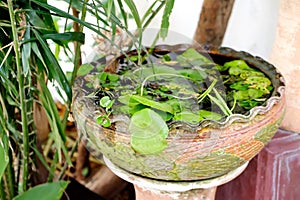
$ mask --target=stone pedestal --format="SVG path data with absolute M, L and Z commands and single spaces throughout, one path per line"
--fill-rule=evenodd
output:
M 157 200 L 155 199 L 164 200 L 179 200 L 183 199 L 188 200 L 194 200 L 198 199 L 207 200 L 214 200 L 217 187 L 228 182 L 232 180 L 238 176 L 247 168 L 248 162 L 236 169 L 222 176 L 215 178 L 203 180 L 195 181 L 178 181 L 174 182 L 170 181 L 155 180 L 133 174 L 127 171 L 122 169 L 115 165 L 106 158 L 104 156 L 104 160 L 106 164 L 112 171 L 114 173 L 121 178 L 133 184 L 135 188 L 136 196 L 136 200 Z
M 300 193 L 299 187 L 300 175 L 300 134 L 279 130 L 271 141 L 255 158 L 251 160 L 247 168 L 239 177 L 227 184 L 225 184 L 219 187 L 216 194 L 216 200 L 268 200 L 272 199 L 281 200 L 294 200 L 299 199 Z

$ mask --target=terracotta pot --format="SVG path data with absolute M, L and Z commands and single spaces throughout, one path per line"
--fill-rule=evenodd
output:
M 221 64 L 225 62 L 237 59 L 243 59 L 252 67 L 256 68 L 265 73 L 270 79 L 274 88 L 272 95 L 262 106 L 253 107 L 246 115 L 236 114 L 229 116 L 226 120 L 221 122 L 209 121 L 204 121 L 194 125 L 178 121 L 168 124 L 170 132 L 167 139 L 168 144 L 165 150 L 161 153 L 157 155 L 142 155 L 137 153 L 131 148 L 130 141 L 130 134 L 127 128 L 130 118 L 122 116 L 113 116 L 112 120 L 113 124 L 112 128 L 105 128 L 96 123 L 96 119 L 95 111 L 99 109 L 94 103 L 94 100 L 86 97 L 96 89 L 87 87 L 87 84 L 91 85 L 91 81 L 98 72 L 97 65 L 106 63 L 105 58 L 100 59 L 96 62 L 92 63 L 95 67 L 88 75 L 77 77 L 74 90 L 73 112 L 78 128 L 82 134 L 87 146 L 90 150 L 103 155 L 116 165 L 132 173 L 156 179 L 179 181 L 180 180 L 197 180 L 210 178 L 220 176 L 242 165 L 254 157 L 268 142 L 273 136 L 279 126 L 284 114 L 285 102 L 285 88 L 282 76 L 273 66 L 262 59 L 243 52 L 238 52 L 228 48 L 211 49 L 207 52 L 215 62 Z M 154 50 L 167 51 L 184 51 L 189 45 L 176 45 L 174 46 L 159 46 Z

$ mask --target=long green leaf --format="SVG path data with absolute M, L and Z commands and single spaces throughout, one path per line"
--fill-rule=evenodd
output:
M 114 0 L 109 0 L 113 2 L 108 2 L 108 8 L 107 12 L 109 12 L 107 17 L 107 21 L 108 20 L 110 21 L 111 16 L 113 16 L 116 14 L 116 10 L 114 2 Z M 114 20 L 111 20 L 111 25 L 110 24 L 112 35 L 112 40 L 116 39 L 115 38 L 116 33 L 117 29 L 117 25 Z
M 11 95 L 14 98 L 18 97 L 18 92 L 15 86 L 11 80 L 0 70 L 0 73 L 1 81 L 3 85 Z
M 26 13 L 28 17 L 29 21 L 33 27 L 34 26 L 37 30 L 38 29 L 43 33 L 53 33 L 53 31 L 49 31 L 49 30 L 45 23 L 44 22 L 37 14 L 34 10 L 30 10 L 30 11 Z
M 90 7 L 89 11 L 92 11 L 93 15 L 98 19 L 104 23 L 104 26 L 101 26 L 101 27 L 103 30 L 105 26 L 109 26 L 107 18 L 107 14 L 103 11 L 100 9 L 105 7 L 103 3 L 99 0 L 94 0 L 100 5 L 98 6 L 95 4 L 86 4 Z M 125 30 L 126 30 L 127 27 L 123 25 L 123 24 L 119 18 L 115 13 L 110 13 L 110 21 L 114 23 L 118 26 Z M 94 9 L 94 13 L 93 11 Z M 102 15 L 99 15 L 100 14 Z
M 47 76 L 51 76 L 52 75 L 48 72 L 47 65 L 37 45 L 35 42 L 32 42 L 31 46 L 32 50 L 36 55 L 38 59 L 39 59 L 42 64 L 40 66 L 38 63 L 37 67 L 39 68 L 39 71 L 44 71 L 45 69 L 46 74 L 50 74 Z M 47 78 L 51 78 L 53 77 L 49 77 Z M 41 66 L 43 67 L 40 67 Z
M 62 126 L 60 118 L 54 101 L 51 94 L 50 95 L 49 89 L 48 89 L 46 84 L 42 78 L 39 78 L 38 82 L 39 81 L 41 88 L 40 96 L 43 107 L 45 107 L 46 113 L 50 122 L 53 122 L 53 124 L 51 124 L 60 135 L 60 136 L 64 142 L 66 141 L 66 137 L 62 128 Z
M 112 14 L 112 9 L 114 6 L 114 0 L 107 0 L 106 4 L 107 4 L 106 10 L 107 16 L 107 20 L 110 20 L 111 12 Z
M 81 20 L 73 16 L 68 13 L 61 10 L 55 7 L 41 2 L 37 0 L 33 0 L 31 1 L 55 13 L 60 16 L 68 19 L 72 19 L 73 21 L 86 27 L 93 31 L 105 39 L 111 44 L 120 50 L 120 52 L 123 52 L 123 50 L 115 43 L 107 37 L 107 36 L 97 29 L 96 29 L 94 25 L 88 22 L 84 21 Z M 119 24 L 119 20 L 115 20 L 117 19 L 117 17 L 113 17 L 113 14 L 111 17 L 111 20 L 114 20 L 116 24 L 117 23 L 119 27 L 123 27 L 123 26 L 120 22 Z M 97 27 L 103 30 L 105 30 L 105 28 L 101 27 Z
M 142 19 L 142 25 L 143 23 L 142 27 L 143 29 L 147 28 L 147 27 L 153 19 L 159 12 L 163 7 L 164 6 L 164 2 L 158 0 L 154 2 L 145 13 Z M 154 8 L 154 6 L 155 6 L 158 1 L 160 3 L 158 7 Z
M 207 96 L 219 107 L 226 116 L 228 116 L 232 115 L 232 113 L 230 109 L 228 107 L 225 101 L 215 88 L 213 88 L 214 94 L 215 92 L 216 97 L 213 96 L 209 94 Z
M 68 4 L 72 4 L 70 5 L 75 8 L 77 11 L 81 11 L 82 7 L 82 2 L 83 4 L 82 0 L 62 0 L 68 3 Z
M 109 25 L 107 20 L 104 19 L 106 18 L 102 16 L 105 16 L 105 12 L 101 10 L 100 11 L 101 7 L 103 7 L 101 2 L 98 3 L 101 5 L 96 4 L 93 0 L 91 4 L 87 4 L 87 12 L 89 12 L 92 16 L 96 18 L 97 22 L 97 25 L 100 29 L 100 26 L 103 30 L 107 30 L 104 27 L 108 26 Z M 102 25 L 101 27 L 99 21 L 103 23 L 103 28 Z
M 38 10 L 36 10 L 37 14 L 41 17 L 45 24 L 47 28 L 47 29 L 53 33 L 57 33 L 58 31 L 58 30 L 53 20 L 53 13 L 50 13 L 50 11 L 46 9 L 45 9 L 42 7 L 38 7 Z M 40 2 L 47 3 L 47 0 L 40 0 Z M 75 0 L 71 0 L 73 1 Z
M 22 60 L 23 72 L 25 76 L 27 76 L 29 72 L 30 68 L 29 63 L 31 52 L 31 44 L 29 41 L 28 43 L 24 43 L 22 46 Z M 30 38 L 30 28 L 26 28 L 26 31 L 24 37 L 25 40 L 29 40 Z
M 160 1 L 157 1 L 157 0 L 153 2 L 144 14 L 141 21 L 143 24 L 144 22 L 149 15 L 154 12 L 154 6 L 159 2 L 162 4 L 164 4 L 164 2 Z
M 175 0 L 166 0 L 166 5 L 164 11 L 162 20 L 161 25 L 160 35 L 163 39 L 164 38 L 167 36 L 169 27 L 169 20 L 171 13 L 172 12 Z
M 13 200 L 60 200 L 62 196 L 64 191 L 67 187 L 69 183 L 70 182 L 62 181 L 57 181 L 59 182 L 48 183 L 42 184 L 34 187 L 30 189 L 26 192 L 14 198 Z
M 153 101 L 155 100 L 148 99 L 143 96 L 135 95 L 133 95 L 129 98 L 132 98 L 130 99 L 138 102 L 142 104 L 153 108 L 156 109 L 173 114 L 174 114 L 174 110 L 173 109 L 170 105 L 161 103 L 159 102 Z
M 43 165 L 49 172 L 51 175 L 54 174 L 54 170 L 51 170 L 51 169 L 48 164 L 45 158 L 41 152 L 35 147 L 32 146 L 31 148 L 33 149 L 36 155 Z
M 7 152 L 3 143 L 3 138 L 1 138 L 0 145 L 0 161 L 1 159 L 0 166 L 0 181 L 1 179 L 3 174 L 9 162 L 8 155 L 5 153 Z
M 37 0 L 33 0 L 31 1 L 55 13 L 61 16 L 62 17 L 69 19 L 71 19 L 79 24 L 81 24 L 98 34 L 102 37 L 106 39 L 108 39 L 107 36 L 102 33 L 94 27 L 95 26 L 85 21 L 83 21 L 79 19 L 78 18 L 73 16 L 66 12 L 48 4 L 43 3 Z
M 141 19 L 140 17 L 137 9 L 134 2 L 132 1 L 134 0 L 124 0 L 128 7 L 129 7 L 131 14 L 132 14 L 138 29 L 141 29 L 142 27 Z
M 65 92 L 69 99 L 72 99 L 72 91 L 69 85 L 68 81 L 59 64 L 57 60 L 51 51 L 47 43 L 46 42 L 36 30 L 33 29 L 32 28 L 33 32 L 41 45 L 43 49 L 43 53 L 45 53 L 44 58 L 45 60 L 46 58 L 49 62 L 47 63 L 49 72 L 53 78 L 57 81 L 60 86 Z
M 117 0 L 119 7 L 118 7 L 120 10 L 124 23 L 126 28 L 128 28 L 128 19 L 127 14 L 125 10 L 123 5 L 122 0 Z
M 49 90 L 46 85 L 43 78 L 39 77 L 39 84 L 40 82 L 42 92 L 40 92 L 40 96 L 42 104 L 46 112 L 53 135 L 53 137 L 58 153 L 60 162 L 62 159 L 61 155 L 61 151 L 63 151 L 66 160 L 70 165 L 72 164 L 69 156 L 64 143 L 66 142 L 66 136 L 64 131 L 62 127 L 62 123 L 54 101 L 51 94 L 50 94 Z
M 85 43 L 85 34 L 81 32 L 66 32 L 64 33 L 48 34 L 44 34 L 42 37 L 42 38 L 47 39 L 53 39 L 51 40 L 56 41 L 58 40 L 65 44 L 69 43 L 67 42 L 75 41 L 79 42 L 83 44 Z

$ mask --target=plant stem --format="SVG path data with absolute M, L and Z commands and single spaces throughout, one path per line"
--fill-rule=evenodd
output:
M 14 162 L 13 158 L 12 153 L 11 151 L 8 151 L 9 160 L 10 162 L 7 167 L 6 170 L 8 171 L 6 171 L 8 187 L 8 191 L 11 197 L 15 196 L 16 194 L 16 189 L 15 191 L 16 187 L 15 189 L 16 186 L 15 181 L 15 177 L 13 165 L 13 160 Z
M 232 115 L 232 113 L 230 109 L 228 107 L 225 101 L 214 87 L 213 90 L 214 92 L 216 96 L 217 97 L 211 96 L 209 93 L 208 96 L 222 111 L 226 116 L 228 116 Z
M 6 200 L 6 195 L 4 186 L 4 182 L 3 179 L 0 179 L 0 199 L 2 200 Z
M 2 107 L 3 118 L 0 118 L 0 128 L 2 127 L 4 128 L 0 130 L 4 133 L 1 139 L 3 143 L 7 154 L 9 158 L 9 162 L 5 170 L 5 175 L 6 177 L 5 182 L 6 184 L 5 185 L 3 184 L 4 180 L 3 178 L 1 185 L 0 183 L 1 189 L 1 190 L 4 189 L 4 191 L 7 191 L 8 195 L 12 197 L 15 195 L 15 181 L 13 165 L 13 160 L 12 151 L 10 151 L 9 144 L 9 132 L 6 127 L 5 122 L 5 121 L 9 120 L 7 119 L 9 115 L 7 112 L 6 106 L 4 100 L 2 96 L 2 94 L 0 94 L 0 103 Z
M 76 141 L 74 146 L 73 144 L 73 146 L 70 153 L 70 157 L 72 157 L 75 152 L 76 148 L 77 149 L 79 141 L 81 140 L 81 136 L 78 136 L 78 137 Z M 62 168 L 62 169 L 59 175 L 59 180 L 63 178 L 63 174 L 64 175 L 68 165 L 67 162 L 66 162 Z
M 74 67 L 73 71 L 72 72 L 70 83 L 71 88 L 74 83 L 78 70 L 81 64 L 81 46 L 79 42 L 74 42 L 75 48 Z M 63 125 L 63 129 L 65 130 L 67 122 L 67 119 L 69 115 L 71 104 L 72 100 L 70 98 L 67 103 L 67 109 L 64 114 L 62 125 Z M 86 5 L 88 1 L 89 0 L 85 0 L 83 4 L 81 18 L 82 21 L 85 21 L 87 9 Z M 83 32 L 83 27 L 84 27 L 81 23 L 79 27 L 78 24 L 77 22 L 73 22 L 77 24 L 78 25 L 74 25 L 74 28 L 79 29 L 74 31 Z M 74 11 L 73 14 L 76 14 Z
M 230 109 L 231 113 L 234 109 L 236 105 L 237 101 L 236 95 L 233 95 L 234 100 L 232 108 Z
M 27 190 L 28 178 L 28 171 L 29 165 L 28 167 L 29 160 L 28 162 L 29 156 L 29 137 L 28 133 L 26 105 L 25 98 L 24 79 L 24 75 L 22 71 L 21 61 L 20 56 L 20 49 L 18 40 L 18 36 L 16 24 L 16 21 L 14 13 L 12 0 L 7 0 L 8 6 L 11 24 L 13 37 L 14 49 L 16 62 L 17 70 L 18 85 L 19 89 L 20 107 L 21 114 L 23 138 L 22 165 L 22 179 L 20 183 L 20 188 L 21 192 L 23 192 Z
M 210 86 L 204 91 L 205 92 L 201 94 L 198 99 L 199 99 L 198 102 L 199 103 L 209 94 L 214 87 L 216 85 L 217 81 L 218 80 L 214 79 Z
M 81 46 L 79 42 L 75 42 L 75 53 L 74 64 L 74 68 L 72 72 L 71 79 L 70 84 L 71 88 L 74 83 L 78 70 L 81 64 Z M 69 99 L 67 104 L 68 104 L 67 110 L 65 111 L 62 124 L 65 131 L 68 116 L 69 116 L 70 109 L 72 100 Z M 83 22 L 85 20 L 87 9 L 86 5 L 88 1 L 89 0 L 85 0 L 83 4 L 82 10 L 81 19 Z M 79 27 L 77 25 L 78 30 L 75 31 L 82 32 L 83 32 L 83 27 L 84 27 L 81 23 Z M 74 23 L 76 23 L 75 21 Z
M 79 42 L 77 42 L 76 45 L 75 52 L 74 65 L 74 69 L 72 73 L 72 76 L 70 84 L 72 86 L 76 77 L 77 73 L 78 70 L 80 66 L 81 56 L 81 50 L 80 48 L 81 46 Z M 83 3 L 82 11 L 81 16 L 81 20 L 84 21 L 85 21 L 87 9 L 86 5 L 88 1 L 89 0 L 85 0 Z M 83 27 L 85 27 L 81 24 L 80 24 L 78 32 L 83 32 Z
M 54 173 L 50 173 L 48 177 L 48 182 L 53 182 L 54 174 L 56 168 L 55 168 L 58 161 L 58 152 L 56 151 L 54 155 L 54 157 L 51 163 L 51 168 L 50 168 L 51 170 L 50 171 Z
M 75 45 L 75 52 L 74 65 L 74 69 L 72 73 L 70 84 L 71 88 L 74 83 L 78 70 L 81 64 L 81 44 L 78 42 L 76 42 Z M 66 128 L 67 120 L 70 113 L 70 110 L 72 101 L 70 98 L 68 101 L 68 106 L 64 114 L 62 126 L 64 131 Z M 86 5 L 87 5 L 88 0 L 85 0 L 83 4 L 81 16 L 81 20 L 84 21 L 85 21 L 87 9 Z M 59 178 L 61 178 L 67 168 L 68 162 L 66 162 L 60 174 Z M 83 29 L 84 27 L 81 23 L 80 25 L 76 31 L 81 32 L 83 32 Z M 77 147 L 77 145 L 75 145 L 72 150 L 71 152 L 71 156 L 73 156 L 73 154 L 75 151 Z M 76 23 L 75 21 L 74 23 Z

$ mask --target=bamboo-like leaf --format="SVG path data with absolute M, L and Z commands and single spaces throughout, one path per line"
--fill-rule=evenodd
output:
M 155 7 L 156 3 L 161 2 L 159 3 L 163 4 L 165 3 L 161 1 L 157 1 L 157 0 L 152 3 L 154 4 L 151 4 L 151 5 L 144 14 L 141 21 L 143 24 L 144 22 L 149 15 L 154 12 L 154 5 Z
M 36 10 L 37 14 L 40 16 L 47 28 L 47 29 L 53 33 L 57 33 L 58 31 L 58 30 L 53 20 L 53 13 L 50 13 L 50 11 L 46 9 L 45 9 L 42 7 L 38 7 L 38 10 Z M 41 0 L 41 2 L 47 3 L 47 0 Z M 76 0 L 71 0 L 74 1 Z
M 44 22 L 37 14 L 34 10 L 30 10 L 30 11 L 26 13 L 28 17 L 29 21 L 32 25 L 33 26 L 37 29 L 38 29 L 43 33 L 47 33 L 51 32 L 45 24 Z
M 72 4 L 70 5 L 75 8 L 77 11 L 81 11 L 82 7 L 82 2 L 83 4 L 82 0 L 62 0 L 68 3 L 68 4 Z
M 160 35 L 163 39 L 164 38 L 167 36 L 169 27 L 169 21 L 171 13 L 172 12 L 175 0 L 166 0 L 166 3 L 164 11 L 162 20 L 161 25 Z
M 52 39 L 54 41 L 58 41 L 56 40 L 63 42 L 61 43 L 67 44 L 68 42 L 75 41 L 79 42 L 83 44 L 84 44 L 85 40 L 85 34 L 81 32 L 63 32 L 65 33 L 48 34 L 44 34 L 42 37 L 42 38 L 47 39 Z
M 107 0 L 106 4 L 107 4 L 106 8 L 107 18 L 108 22 L 110 19 L 111 13 L 114 6 L 114 0 Z
M 31 52 L 31 43 L 29 42 L 22 44 L 22 60 L 23 72 L 25 76 L 27 76 L 29 72 L 30 68 L 29 63 Z M 27 28 L 25 33 L 24 38 L 25 40 L 29 40 L 30 38 L 30 28 Z
M 142 28 L 144 29 L 148 26 L 153 19 L 159 12 L 163 7 L 165 3 L 164 1 L 156 0 L 148 9 L 145 13 L 142 19 L 142 25 L 143 23 Z M 159 7 L 155 7 L 155 5 L 158 3 L 161 3 L 157 6 Z
M 3 27 L 11 27 L 10 23 L 7 21 L 8 22 L 4 22 L 3 20 L 1 21 L 0 22 L 0 26 Z
M 59 15 L 62 17 L 69 19 L 72 19 L 73 21 L 83 25 L 91 30 L 102 36 L 103 38 L 108 39 L 107 36 L 102 33 L 95 28 L 94 25 L 91 24 L 85 21 L 83 21 L 73 16 L 66 12 L 55 7 L 41 2 L 37 0 L 32 0 L 32 2 L 33 2 Z
M 32 146 L 31 148 L 34 150 L 35 154 L 44 166 L 49 172 L 50 174 L 54 174 L 54 170 L 51 170 L 51 169 L 48 164 L 43 155 L 37 148 Z
M 47 63 L 46 63 L 51 77 L 55 79 L 63 90 L 64 90 L 69 99 L 72 99 L 72 92 L 68 82 L 65 75 L 62 70 L 57 60 L 51 51 L 47 43 L 46 42 L 40 35 L 36 30 L 32 29 L 36 37 L 41 45 L 43 49 L 43 53 L 46 54 L 43 56 Z
M 138 29 L 141 29 L 142 27 L 141 19 L 140 17 L 137 9 L 134 2 L 132 1 L 134 0 L 124 0 L 126 4 L 129 8 L 131 13 L 132 14 Z
M 62 17 L 69 19 L 72 19 L 73 21 L 86 27 L 98 34 L 98 35 L 102 37 L 112 44 L 114 46 L 120 50 L 120 52 L 124 52 L 123 51 L 120 47 L 107 37 L 107 36 L 97 29 L 96 29 L 94 25 L 87 22 L 79 19 L 73 16 L 68 13 L 61 10 L 55 7 L 41 2 L 37 0 L 33 0 L 31 1 L 61 16 Z M 114 21 L 119 27 L 123 27 L 119 20 L 116 20 L 118 18 L 112 15 L 110 20 L 114 20 Z M 106 29 L 102 27 L 101 27 L 97 27 L 104 30 Z
M 1 81 L 3 85 L 12 96 L 13 97 L 15 98 L 18 97 L 18 92 L 15 86 L 11 80 L 0 70 L 0 73 Z
M 6 152 L 7 152 L 3 143 L 4 139 L 2 138 L 5 136 L 2 136 L 0 142 L 0 161 L 1 159 L 0 166 L 0 181 L 1 179 L 3 174 L 9 162 L 8 156 Z M 0 130 L 2 129 L 0 124 Z
M 117 0 L 119 7 L 118 7 L 120 10 L 124 23 L 126 28 L 128 28 L 128 19 L 126 11 L 125 12 L 124 7 L 122 1 L 122 0 Z
M 116 13 L 115 5 L 114 4 L 114 0 L 109 0 L 108 4 L 107 13 L 108 13 L 107 20 L 109 20 L 109 22 L 112 15 L 113 17 Z M 113 19 L 111 22 L 111 26 L 109 27 L 111 27 L 112 35 L 112 40 L 114 41 L 116 33 L 117 27 L 117 25 Z
M 198 103 L 202 102 L 205 97 L 211 92 L 215 85 L 216 85 L 217 81 L 218 80 L 214 79 L 210 86 L 198 97 Z
M 87 11 L 90 11 L 96 18 L 104 23 L 104 24 L 105 25 L 100 27 L 105 30 L 104 28 L 105 26 L 109 26 L 106 14 L 105 12 L 100 9 L 105 7 L 103 3 L 99 0 L 94 0 L 98 3 L 98 7 L 97 4 L 91 4 L 93 5 L 87 4 L 91 8 Z M 118 26 L 126 30 L 126 28 L 121 21 L 118 16 L 117 17 L 115 13 L 110 13 L 110 21 L 114 23 Z M 98 27 L 100 28 L 99 25 Z M 102 15 L 99 15 L 100 14 Z
M 42 55 L 36 43 L 34 42 L 32 42 L 31 45 L 32 50 L 37 58 L 35 60 L 35 64 L 37 68 L 37 72 L 45 72 L 45 75 L 46 73 L 50 81 L 52 78 L 52 77 L 47 68 L 47 64 L 46 64 Z M 33 54 L 32 56 L 34 56 Z
M 24 193 L 14 198 L 13 200 L 42 200 L 40 199 L 47 200 L 57 200 L 61 199 L 62 196 L 64 191 L 67 187 L 69 183 L 70 182 L 62 181 L 57 181 L 59 182 L 48 183 L 42 184 L 34 187 L 30 189 Z
M 97 25 L 100 29 L 100 27 L 104 30 L 107 30 L 104 27 L 109 25 L 107 20 L 104 19 L 106 18 L 102 16 L 105 16 L 105 12 L 104 12 L 101 10 L 100 9 L 102 4 L 100 1 L 100 5 L 99 7 L 97 3 L 96 5 L 94 1 L 92 1 L 92 4 L 87 4 L 87 12 L 88 12 L 97 19 Z M 99 21 L 103 23 L 103 27 L 101 26 L 100 26 Z
M 42 101 L 41 101 L 43 106 L 45 107 L 46 113 L 50 122 L 55 122 L 49 125 L 51 125 L 55 128 L 64 142 L 66 141 L 66 137 L 62 128 L 61 120 L 60 119 L 55 103 L 49 90 L 44 80 L 43 80 L 40 76 L 39 81 L 41 88 L 40 96 Z
M 63 152 L 66 160 L 70 165 L 72 164 L 69 156 L 65 146 L 64 142 L 66 142 L 66 136 L 64 131 L 63 128 L 57 108 L 51 94 L 50 94 L 49 90 L 46 85 L 43 78 L 39 77 L 39 84 L 40 82 L 42 92 L 40 92 L 40 96 L 42 104 L 46 112 L 52 132 L 56 147 L 57 151 L 58 151 L 59 161 L 62 161 L 61 152 L 62 150 Z

